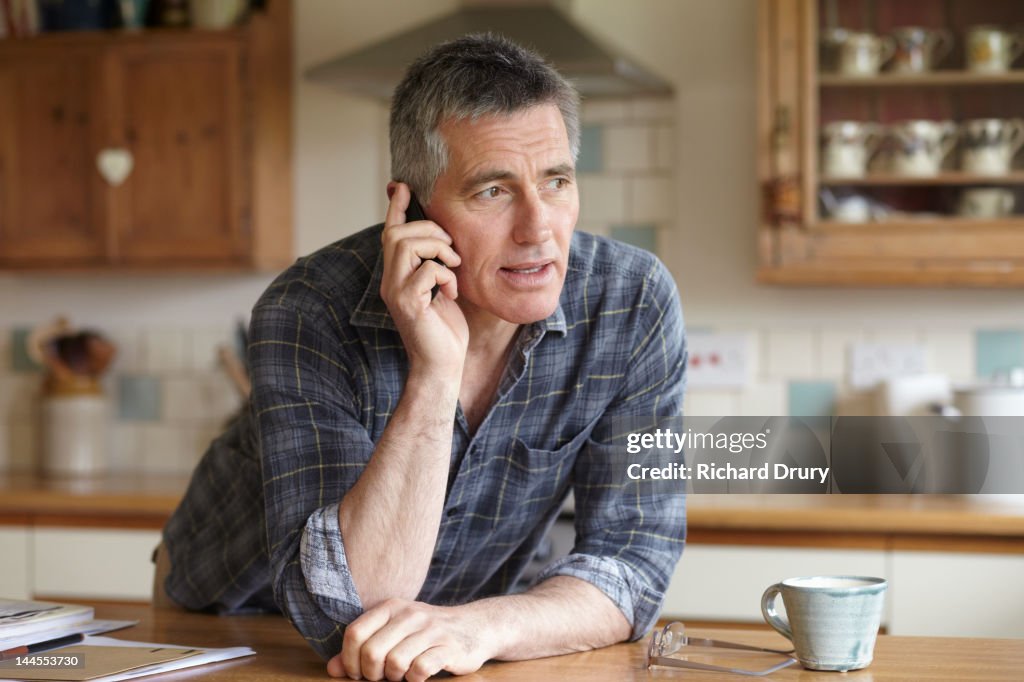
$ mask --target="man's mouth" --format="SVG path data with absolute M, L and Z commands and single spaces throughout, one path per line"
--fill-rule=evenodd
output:
M 522 274 L 529 274 L 538 272 L 552 261 L 542 261 L 540 262 L 517 264 L 503 267 L 502 269 L 512 272 Z
M 511 264 L 503 267 L 499 271 L 505 281 L 516 288 L 522 288 L 529 289 L 547 286 L 555 276 L 555 266 L 552 260 Z

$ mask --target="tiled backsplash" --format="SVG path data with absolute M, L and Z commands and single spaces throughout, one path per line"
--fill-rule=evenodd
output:
M 991 380 L 996 373 L 1024 366 L 1024 331 L 1015 329 L 943 330 L 925 330 L 807 329 L 721 330 L 742 333 L 748 337 L 748 383 L 744 388 L 728 389 L 689 388 L 684 408 L 687 414 L 711 416 L 728 415 L 778 415 L 811 416 L 835 414 L 869 414 L 872 409 L 870 392 L 853 390 L 848 383 L 848 358 L 852 345 L 868 342 L 917 345 L 924 348 L 927 360 L 926 372 L 948 376 L 954 384 Z
M 126 472 L 187 473 L 241 402 L 217 358 L 217 346 L 237 344 L 231 329 L 163 329 L 111 330 L 107 334 L 118 344 L 119 356 L 104 383 L 113 408 L 109 460 L 111 470 Z M 737 389 L 689 389 L 684 410 L 692 415 L 826 415 L 835 412 L 837 400 L 849 402 L 844 409 L 856 413 L 858 395 L 846 385 L 847 355 L 852 344 L 866 342 L 911 342 L 925 347 L 929 371 L 944 374 L 960 383 L 989 378 L 994 370 L 1024 365 L 1024 330 L 989 329 L 965 331 L 773 329 L 729 331 L 748 336 L 749 384 Z M 38 403 L 42 372 L 27 359 L 22 346 L 26 330 L 10 329 L 0 331 L 0 470 L 30 470 L 39 457 Z
M 103 383 L 111 408 L 108 466 L 118 472 L 186 473 L 191 471 L 211 439 L 218 434 L 242 402 L 216 357 L 221 345 L 238 346 L 232 328 L 97 329 L 117 345 L 118 353 Z M 0 330 L 0 471 L 31 471 L 41 458 L 40 394 L 44 373 L 24 352 L 26 328 Z
M 582 111 L 581 145 L 577 168 L 580 196 L 579 229 L 608 236 L 655 252 L 670 228 L 675 212 L 672 180 L 674 147 L 675 100 L 670 98 L 628 100 L 601 100 L 584 103 Z

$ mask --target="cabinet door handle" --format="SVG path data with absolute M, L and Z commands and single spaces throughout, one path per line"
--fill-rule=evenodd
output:
M 134 158 L 130 150 L 125 148 L 105 148 L 98 153 L 96 160 L 97 167 L 101 176 L 113 187 L 120 186 L 132 172 L 134 164 Z

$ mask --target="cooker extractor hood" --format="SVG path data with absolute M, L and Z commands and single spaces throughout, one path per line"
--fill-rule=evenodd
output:
M 392 37 L 309 68 L 304 74 L 308 80 L 388 100 L 407 66 L 436 43 L 473 33 L 489 31 L 503 35 L 540 53 L 574 83 L 584 97 L 622 97 L 640 95 L 668 95 L 672 89 L 666 81 L 615 50 L 602 45 L 549 3 L 500 3 L 492 1 L 469 3 L 453 12 Z

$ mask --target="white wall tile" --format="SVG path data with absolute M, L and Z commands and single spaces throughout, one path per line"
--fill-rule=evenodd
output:
M 137 328 L 116 327 L 104 330 L 104 335 L 116 346 L 116 352 L 113 362 L 108 370 L 108 374 L 134 374 L 144 372 L 143 351 L 144 338 L 141 330 Z
M 576 227 L 577 230 L 600 236 L 610 236 L 610 227 L 608 223 L 591 221 L 589 222 L 578 221 Z
M 169 372 L 184 371 L 188 369 L 191 361 L 191 344 L 188 331 L 184 329 L 166 327 L 145 329 L 143 333 L 142 356 L 142 371 L 153 372 Z
M 864 331 L 853 329 L 829 329 L 819 332 L 820 362 L 820 371 L 823 378 L 840 380 L 845 379 L 848 369 L 848 356 L 852 345 L 866 341 Z
M 628 179 L 629 197 L 628 220 L 636 222 L 647 222 L 672 221 L 675 216 L 675 208 L 672 178 L 663 176 L 647 176 Z
M 769 330 L 765 336 L 765 375 L 770 378 L 781 379 L 809 379 L 818 377 L 818 350 L 814 332 L 810 330 Z
M 142 448 L 142 439 L 139 425 L 130 422 L 114 420 L 110 432 L 111 449 L 108 459 L 108 464 L 111 471 L 115 473 L 134 472 L 141 470 Z
M 13 472 L 25 473 L 37 470 L 40 450 L 38 420 L 34 419 L 28 421 L 21 420 L 8 424 L 7 442 L 8 450 L 6 455 L 8 471 Z
M 204 419 L 207 414 L 207 407 L 201 399 L 200 382 L 198 376 L 176 376 L 163 379 L 162 384 L 162 412 L 164 421 L 177 423 Z
M 184 466 L 183 462 L 187 462 L 193 455 L 194 444 L 189 440 L 186 430 L 176 426 L 160 424 L 142 424 L 138 425 L 140 435 L 140 468 L 147 473 L 158 474 L 167 474 L 180 473 Z
M 627 100 L 619 99 L 610 99 L 606 100 L 586 100 L 582 102 L 581 118 L 584 123 L 593 123 L 615 121 L 623 121 L 627 119 L 629 114 Z
M 876 329 L 866 331 L 866 340 L 873 343 L 900 345 L 910 345 L 921 344 L 923 341 L 923 333 L 917 330 L 911 329 Z
M 653 130 L 649 127 L 644 125 L 605 125 L 603 133 L 603 159 L 605 171 L 644 171 L 649 170 L 653 167 L 652 146 Z
M 629 100 L 629 115 L 632 120 L 641 121 L 672 121 L 676 115 L 676 100 L 671 97 L 646 97 Z
M 684 414 L 691 416 L 730 416 L 738 413 L 739 405 L 739 393 L 734 391 L 714 389 L 712 390 L 699 389 L 695 390 L 688 390 L 684 400 Z
M 11 338 L 12 330 L 6 328 L 0 327 L 0 376 L 11 370 L 11 357 L 12 353 L 11 342 Z
M 24 420 L 38 414 L 42 380 L 41 375 L 33 374 L 0 374 L 0 423 L 10 423 Z
M 660 125 L 655 127 L 653 137 L 653 151 L 652 151 L 654 166 L 657 170 L 672 170 L 674 166 L 676 153 L 675 148 L 675 130 L 673 125 Z
M 946 375 L 954 382 L 966 382 L 974 379 L 975 369 L 975 337 L 973 331 L 941 330 L 939 331 L 925 331 L 924 336 L 928 357 L 928 371 Z
M 612 222 L 626 220 L 625 201 L 626 186 L 624 180 L 620 178 L 603 177 L 598 175 L 585 174 L 579 176 L 580 210 L 579 221 L 588 222 Z
M 787 396 L 785 383 L 781 381 L 756 382 L 740 393 L 739 398 L 738 414 L 748 416 L 781 416 L 787 414 Z
M 218 353 L 220 347 L 226 345 L 233 347 L 232 331 L 226 327 L 211 327 L 209 328 L 199 328 L 191 330 L 191 359 L 190 368 L 194 370 L 206 371 L 218 368 L 220 364 Z

